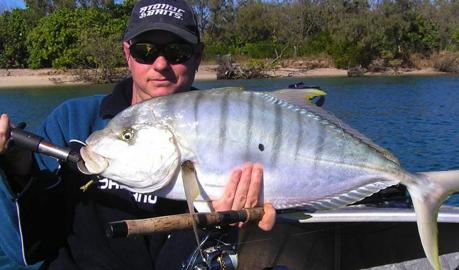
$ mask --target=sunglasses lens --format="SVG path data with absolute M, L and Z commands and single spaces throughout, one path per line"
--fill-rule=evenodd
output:
M 130 52 L 134 59 L 138 62 L 144 64 L 151 64 L 155 61 L 159 54 L 158 53 L 158 49 L 156 45 L 151 43 L 135 43 L 129 47 Z
M 166 59 L 172 64 L 183 63 L 190 59 L 193 55 L 194 51 L 194 47 L 192 45 L 184 43 L 173 43 L 166 45 L 163 50 L 163 53 Z
M 174 64 L 183 63 L 190 59 L 193 55 L 194 51 L 193 45 L 184 43 L 171 43 L 161 46 L 151 43 L 133 43 L 129 48 L 130 52 L 132 56 L 138 63 L 145 64 L 152 64 L 156 59 L 159 55 L 163 55 L 169 63 Z

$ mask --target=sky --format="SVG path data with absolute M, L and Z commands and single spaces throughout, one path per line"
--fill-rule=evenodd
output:
M 0 10 L 3 9 L 21 8 L 25 8 L 25 4 L 24 0 L 0 0 Z M 122 0 L 117 0 L 114 2 L 118 3 L 123 1 Z
M 20 7 L 18 8 L 24 8 L 25 6 L 25 4 L 23 0 L 0 0 L 0 6 L 3 6 L 8 9 Z

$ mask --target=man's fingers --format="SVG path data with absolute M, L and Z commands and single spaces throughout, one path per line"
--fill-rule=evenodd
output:
M 235 169 L 231 174 L 228 184 L 227 184 L 223 193 L 221 197 L 217 200 L 212 202 L 212 203 L 214 210 L 219 211 L 223 211 L 230 210 L 232 207 L 236 192 L 239 183 L 241 178 L 242 173 L 242 169 Z
M 9 119 L 8 115 L 4 114 L 3 113 L 0 117 L 0 153 L 3 153 L 5 149 L 5 146 L 7 139 L 9 128 Z
M 234 210 L 238 210 L 243 209 L 245 205 L 247 200 L 252 174 L 252 167 L 253 167 L 251 163 L 245 163 L 242 168 L 242 174 L 239 181 L 234 199 L 231 209 Z
M 264 214 L 261 221 L 258 223 L 258 227 L 263 230 L 266 231 L 268 231 L 272 229 L 275 223 L 276 219 L 276 212 L 274 208 L 271 204 L 267 203 L 263 205 Z
M 247 195 L 247 199 L 244 207 L 247 208 L 252 208 L 256 206 L 257 206 L 261 194 L 260 193 L 262 189 L 263 177 L 263 168 L 261 164 L 257 163 L 253 165 L 251 176 L 250 184 Z

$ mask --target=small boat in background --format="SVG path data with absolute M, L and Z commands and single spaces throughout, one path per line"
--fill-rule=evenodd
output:
M 325 100 L 325 96 L 326 94 L 320 86 L 315 86 L 307 85 L 302 82 L 298 82 L 298 83 L 291 84 L 287 87 L 290 89 L 306 89 L 317 90 L 316 92 L 312 91 L 310 96 L 304 97 L 309 100 L 312 103 L 320 107 L 324 104 Z

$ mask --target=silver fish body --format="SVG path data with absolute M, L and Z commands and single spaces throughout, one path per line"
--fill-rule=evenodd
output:
M 172 96 L 156 98 L 133 107 L 117 116 L 110 124 L 110 130 L 121 130 L 135 126 L 161 125 L 171 131 L 179 149 L 180 159 L 176 165 L 185 160 L 191 160 L 195 165 L 204 198 L 217 199 L 222 193 L 231 171 L 245 161 L 258 162 L 264 165 L 264 201 L 270 201 L 277 209 L 308 205 L 318 209 L 339 207 L 359 200 L 383 188 L 411 176 L 400 168 L 395 158 L 386 151 L 374 145 L 355 131 L 345 127 L 342 123 L 325 115 L 311 106 L 298 107 L 266 93 L 229 90 L 194 91 Z M 173 185 L 164 185 L 165 190 L 158 190 L 163 196 L 175 199 L 185 199 L 180 179 Z M 135 179 L 116 179 L 131 189 L 139 192 L 154 191 L 149 187 L 136 186 Z M 105 138 L 109 136 L 95 134 L 87 140 L 89 148 L 96 144 L 94 137 Z M 134 153 L 144 159 L 148 159 L 150 149 L 143 149 L 144 152 Z M 139 173 L 146 169 L 138 167 L 135 161 L 131 166 Z
M 320 210 L 337 208 L 360 200 L 386 187 L 399 183 L 404 184 L 410 193 L 416 212 L 419 232 L 424 249 L 431 264 L 437 269 L 441 268 L 438 255 L 436 217 L 442 201 L 451 193 L 459 190 L 459 171 L 433 172 L 417 174 L 403 170 L 394 156 L 336 118 L 317 107 L 299 104 L 290 96 L 295 90 L 274 93 L 248 92 L 232 89 L 210 90 L 189 92 L 151 99 L 128 108 L 112 119 L 105 129 L 95 132 L 88 138 L 86 147 L 82 148 L 81 153 L 88 170 L 119 182 L 132 191 L 153 192 L 160 196 L 185 200 L 185 195 L 179 167 L 186 159 L 195 163 L 202 201 L 216 199 L 222 194 L 231 171 L 246 161 L 262 163 L 264 170 L 262 201 L 271 203 L 278 209 L 304 206 Z

